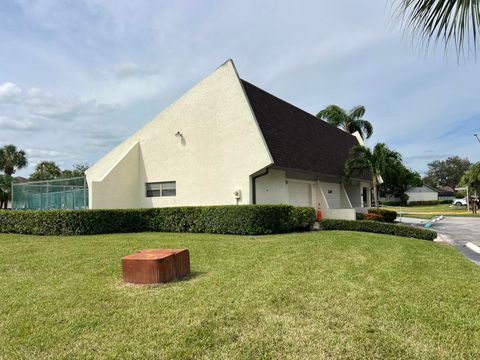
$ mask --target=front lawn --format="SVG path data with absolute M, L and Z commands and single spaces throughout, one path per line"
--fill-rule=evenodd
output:
M 382 206 L 382 208 L 389 210 L 393 210 L 400 214 L 400 211 L 402 214 L 417 215 L 424 215 L 419 217 L 426 218 L 430 218 L 434 216 L 444 215 L 453 216 L 480 216 L 480 213 L 475 215 L 468 211 L 466 207 L 457 207 L 453 205 L 449 204 L 437 204 L 439 205 L 422 206 L 424 205 L 414 206 Z
M 455 248 L 426 241 L 364 233 L 326 231 L 258 237 L 198 234 L 147 233 L 73 237 L 47 237 L 0 234 L 0 359 L 27 358 L 139 358 L 197 359 L 202 358 L 245 359 L 257 358 L 286 359 L 309 358 L 425 359 L 480 358 L 480 268 L 462 257 Z M 191 251 L 192 274 L 188 280 L 158 286 L 136 286 L 123 284 L 121 280 L 120 257 L 140 249 L 186 247 Z

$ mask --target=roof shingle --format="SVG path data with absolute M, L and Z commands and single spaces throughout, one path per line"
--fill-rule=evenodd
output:
M 284 101 L 242 79 L 243 86 L 273 159 L 275 165 L 279 167 L 318 173 L 323 175 L 340 177 L 344 175 L 344 165 L 349 155 L 349 151 L 354 145 L 358 145 L 357 138 L 339 129 L 332 126 L 312 115 Z

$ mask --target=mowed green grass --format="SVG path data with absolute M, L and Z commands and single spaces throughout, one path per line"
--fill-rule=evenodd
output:
M 453 247 L 412 239 L 354 232 L 313 232 L 259 237 L 196 234 L 145 233 L 74 237 L 45 237 L 0 234 L 0 359 L 47 359 L 51 358 L 78 359 L 108 358 L 167 359 L 320 359 L 324 358 L 373 359 L 423 359 L 480 358 L 480 268 L 462 257 Z M 138 286 L 122 284 L 120 257 L 140 249 L 187 247 L 191 254 L 192 274 L 188 279 L 159 286 Z
M 480 213 L 476 214 L 472 214 L 472 212 L 467 210 L 467 206 L 459 207 L 449 204 L 437 204 L 439 205 L 423 206 L 401 206 L 403 207 L 395 206 L 382 206 L 384 209 L 397 211 L 398 213 L 402 212 L 403 213 L 423 215 L 424 218 L 430 218 L 434 216 L 442 215 L 455 216 L 480 216 Z

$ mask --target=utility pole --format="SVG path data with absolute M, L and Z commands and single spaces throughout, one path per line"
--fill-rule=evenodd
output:
M 480 144 L 480 139 L 479 135 L 475 133 L 474 136 L 475 138 L 476 136 L 476 138 Z

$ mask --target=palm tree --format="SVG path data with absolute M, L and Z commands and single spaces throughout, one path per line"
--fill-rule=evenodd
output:
M 12 145 L 6 145 L 0 149 L 0 170 L 4 172 L 6 175 L 11 176 L 19 169 L 25 168 L 28 164 L 25 151 L 21 150 L 17 150 L 16 146 Z
M 51 161 L 42 161 L 36 164 L 34 172 L 30 176 L 30 180 L 37 181 L 52 180 L 61 177 L 61 171 L 59 167 L 55 162 Z
M 379 207 L 377 187 L 379 179 L 386 168 L 392 161 L 401 161 L 402 159 L 399 153 L 389 149 L 385 143 L 377 143 L 373 149 L 373 151 L 365 146 L 357 145 L 351 149 L 349 158 L 346 162 L 345 167 L 345 175 L 348 181 L 354 172 L 358 172 L 361 174 L 365 172 L 368 172 L 372 179 L 374 195 L 375 207 Z
M 347 112 L 347 111 L 336 105 L 329 105 L 318 113 L 316 116 L 321 119 L 329 123 L 330 125 L 342 128 L 343 130 L 352 134 L 358 130 L 363 139 L 368 138 L 373 134 L 373 127 L 369 121 L 362 119 L 366 111 L 365 107 L 360 105 L 356 106 Z
M 458 55 L 462 52 L 465 42 L 472 40 L 475 50 L 478 38 L 480 34 L 480 0 L 398 0 L 398 4 L 396 8 L 396 14 L 402 21 L 405 30 L 419 37 L 426 45 L 432 40 L 443 40 L 446 49 L 451 42 L 453 42 Z

